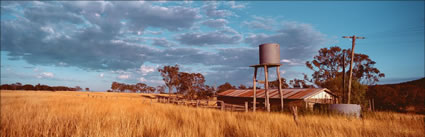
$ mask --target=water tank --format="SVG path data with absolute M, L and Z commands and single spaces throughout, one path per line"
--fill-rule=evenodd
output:
M 280 62 L 280 45 L 276 43 L 264 43 L 266 44 L 261 44 L 259 47 L 260 60 L 260 64 L 279 64 Z

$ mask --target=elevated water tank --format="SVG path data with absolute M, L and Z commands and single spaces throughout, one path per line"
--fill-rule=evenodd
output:
M 280 62 L 280 45 L 276 43 L 264 43 L 266 44 L 261 44 L 259 47 L 260 60 L 260 64 L 279 64 Z

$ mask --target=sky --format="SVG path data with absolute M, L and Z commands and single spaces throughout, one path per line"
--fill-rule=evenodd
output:
M 263 43 L 280 43 L 281 62 L 283 65 L 280 69 L 281 75 L 288 80 L 296 78 L 302 79 L 304 74 L 310 75 L 314 73 L 305 66 L 305 61 L 311 61 L 321 48 L 336 46 L 346 49 L 351 48 L 351 39 L 342 39 L 342 36 L 361 36 L 367 38 L 356 40 L 355 52 L 368 55 L 375 62 L 375 67 L 386 75 L 377 84 L 397 83 L 424 77 L 424 40 L 424 1 L 321 1 L 317 2 L 273 1 L 173 1 L 169 2 L 137 1 L 96 1 L 92 2 L 76 1 L 45 2 L 35 1 L 14 2 L 1 0 L 1 84 L 8 84 L 18 82 L 25 84 L 45 84 L 55 86 L 63 85 L 73 87 L 78 86 L 96 91 L 104 91 L 110 89 L 112 81 L 134 84 L 140 82 L 153 86 L 164 85 L 162 78 L 157 70 L 165 65 L 180 65 L 180 71 L 203 74 L 208 85 L 220 85 L 224 83 L 252 85 L 253 69 L 248 66 L 259 63 L 258 46 Z M 270 69 L 270 79 L 276 79 L 276 70 Z M 260 80 L 265 74 L 259 73 Z

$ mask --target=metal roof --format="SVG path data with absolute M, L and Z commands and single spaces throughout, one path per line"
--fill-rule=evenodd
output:
M 298 89 L 294 88 L 296 89 L 282 89 L 284 99 L 305 99 L 317 94 L 323 91 L 335 96 L 337 96 L 335 94 L 331 93 L 328 89 L 324 88 L 308 88 Z M 219 95 L 217 96 L 223 96 L 242 97 L 250 97 L 252 98 L 254 93 L 252 89 L 241 90 L 235 89 L 229 89 L 231 90 L 227 90 L 217 94 Z M 280 99 L 280 95 L 278 89 L 269 89 L 269 92 L 270 98 L 276 98 Z M 257 98 L 265 98 L 265 90 L 263 89 L 258 89 L 256 90 L 257 94 Z

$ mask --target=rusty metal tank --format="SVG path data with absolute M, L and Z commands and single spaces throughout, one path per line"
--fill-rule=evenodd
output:
M 359 118 L 361 114 L 361 106 L 357 104 L 331 104 L 329 107 L 330 110 L 334 111 L 347 115 L 351 115 L 356 117 Z
M 261 64 L 279 64 L 280 62 L 280 45 L 276 43 L 267 43 L 259 45 L 260 63 Z

